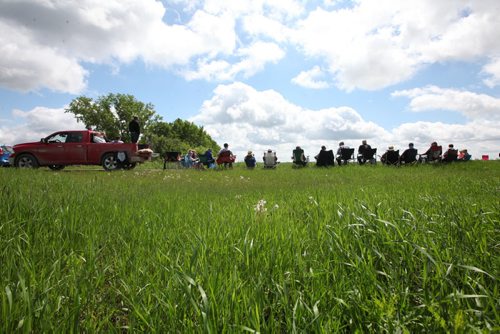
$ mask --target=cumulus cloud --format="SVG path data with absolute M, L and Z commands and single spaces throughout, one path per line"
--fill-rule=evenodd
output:
M 442 144 L 454 143 L 457 147 L 468 148 L 471 153 L 477 156 L 484 153 L 495 154 L 500 136 L 497 130 L 500 126 L 500 121 L 484 120 L 475 120 L 465 124 L 449 124 L 442 122 L 433 123 L 427 122 L 404 123 L 389 132 L 377 124 L 366 120 L 353 108 L 342 106 L 316 110 L 303 108 L 288 101 L 279 93 L 273 90 L 259 91 L 250 86 L 240 82 L 218 86 L 214 91 L 212 97 L 204 102 L 198 114 L 189 120 L 201 125 L 219 143 L 229 142 L 234 151 L 241 156 L 249 149 L 259 152 L 271 147 L 281 154 L 283 161 L 289 161 L 288 153 L 297 145 L 301 145 L 312 158 L 323 144 L 334 150 L 340 140 L 352 147 L 357 147 L 364 138 L 382 154 L 389 145 L 393 145 L 402 150 L 412 141 L 421 151 L 426 150 L 430 143 L 436 140 Z
M 483 67 L 482 72 L 488 77 L 482 81 L 488 86 L 488 87 L 493 88 L 500 85 L 500 57 L 492 59 L 488 64 L 487 64 Z
M 78 62 L 77 60 L 71 57 L 66 57 L 58 53 L 56 49 L 35 43 L 24 27 L 13 27 L 0 22 L 0 68 L 0 84 L 11 89 L 26 92 L 32 90 L 37 90 L 47 86 L 52 90 L 62 92 L 77 93 L 83 90 L 86 85 L 88 73 Z
M 298 23 L 293 35 L 293 42 L 300 46 L 305 54 L 323 59 L 338 87 L 348 91 L 358 88 L 369 90 L 380 89 L 409 79 L 422 68 L 429 64 L 453 60 L 469 61 L 473 59 L 498 55 L 500 51 L 500 44 L 496 42 L 497 31 L 500 31 L 500 22 L 497 18 L 500 13 L 500 6 L 493 0 L 484 1 L 450 0 L 436 2 L 432 0 L 412 1 L 384 0 L 379 1 L 359 0 L 350 8 L 327 10 L 319 7 Z
M 257 42 L 247 47 L 241 48 L 237 50 L 235 55 L 239 57 L 239 61 L 232 64 L 225 60 L 218 60 L 202 59 L 198 60 L 197 65 L 195 70 L 185 70 L 181 72 L 184 78 L 188 80 L 203 79 L 209 81 L 225 81 L 234 80 L 238 75 L 242 75 L 245 79 L 260 71 L 265 67 L 267 63 L 275 63 L 284 57 L 284 52 L 277 44 L 268 42 Z
M 313 68 L 307 71 L 301 71 L 297 76 L 292 79 L 292 83 L 306 88 L 317 89 L 321 89 L 328 88 L 329 86 L 328 82 L 324 81 L 325 80 L 320 80 L 324 75 L 319 66 L 314 66 Z
M 473 156 L 473 158 L 480 158 L 482 154 L 488 154 L 492 157 L 498 156 L 498 144 L 500 137 L 498 130 L 500 126 L 500 122 L 473 121 L 466 124 L 452 124 L 440 122 L 425 122 L 405 123 L 392 130 L 393 142 L 398 148 L 406 148 L 409 142 L 413 142 L 420 153 L 424 152 L 429 147 L 431 142 L 436 141 L 444 147 L 451 143 L 458 149 L 467 149 Z
M 285 57 L 285 50 L 296 50 L 317 61 L 331 78 L 325 82 L 333 82 L 340 88 L 347 91 L 357 89 L 376 90 L 410 79 L 421 69 L 429 64 L 451 60 L 466 61 L 490 58 L 494 60 L 482 70 L 488 77 L 484 82 L 491 87 L 498 84 L 498 58 L 500 47 L 496 37 L 500 27 L 500 8 L 496 0 L 445 0 L 441 1 L 357 0 L 344 7 L 340 1 L 318 1 L 315 6 L 299 0 L 266 0 L 244 1 L 220 0 L 173 0 L 166 2 L 150 0 L 60 1 L 27 0 L 23 1 L 4 0 L 0 4 L 0 85 L 17 90 L 37 90 L 43 87 L 62 92 L 77 93 L 85 90 L 88 74 L 84 68 L 85 63 L 108 64 L 115 67 L 141 59 L 146 65 L 174 71 L 188 79 L 227 80 L 246 78 L 264 69 L 266 64 L 278 62 Z M 166 13 L 176 13 L 177 19 L 169 24 Z M 312 81 L 306 84 L 324 86 L 324 82 Z
M 227 85 L 219 85 L 215 90 L 212 98 L 204 102 L 199 114 L 189 120 L 203 126 L 218 142 L 229 142 L 233 144 L 235 150 L 241 153 L 249 149 L 265 151 L 270 145 L 279 150 L 287 152 L 298 144 L 312 152 L 329 142 L 332 146 L 341 140 L 350 139 L 360 142 L 364 138 L 383 138 L 390 135 L 383 128 L 372 122 L 366 121 L 353 109 L 348 107 L 331 108 L 316 110 L 305 109 L 288 101 L 280 94 L 274 90 L 258 91 L 252 87 L 240 82 Z
M 232 54 L 237 40 L 234 28 L 234 18 L 229 15 L 215 15 L 202 11 L 195 12 L 186 25 L 175 24 L 169 25 L 163 22 L 165 10 L 161 2 L 150 0 L 113 0 L 97 2 L 91 0 L 59 2 L 35 1 L 1 1 L 0 6 L 0 42 L 4 57 L 0 61 L 0 85 L 13 89 L 34 90 L 42 87 L 65 92 L 76 93 L 84 90 L 86 74 L 81 65 L 84 62 L 106 64 L 116 64 L 129 63 L 139 58 L 149 65 L 169 68 L 174 65 L 186 65 L 195 56 L 213 57 Z
M 0 128 L 0 143 L 11 144 L 15 144 L 24 142 L 37 141 L 56 131 L 62 130 L 79 129 L 83 129 L 85 125 L 77 122 L 76 118 L 71 114 L 63 112 L 65 108 L 56 108 L 36 107 L 31 110 L 27 111 L 18 110 L 18 109 L 12 111 L 13 118 L 18 120 L 18 125 L 9 126 L 9 124 L 3 124 Z
M 479 94 L 472 92 L 453 89 L 445 89 L 434 86 L 429 86 L 422 88 L 417 88 L 408 90 L 394 91 L 391 96 L 400 97 L 407 97 L 411 99 L 410 104 L 411 110 L 416 112 L 434 110 L 446 110 L 459 112 L 470 119 L 479 120 L 500 120 L 500 98 L 496 98 L 485 94 Z

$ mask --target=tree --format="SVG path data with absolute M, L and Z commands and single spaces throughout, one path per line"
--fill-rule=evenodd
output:
M 162 153 L 169 151 L 179 151 L 184 152 L 190 149 L 194 149 L 200 152 L 204 152 L 206 149 L 211 148 L 217 152 L 220 148 L 218 144 L 207 134 L 203 127 L 200 127 L 191 122 L 179 119 L 176 119 L 173 123 L 159 122 L 155 123 L 151 128 L 151 135 L 150 140 L 152 145 L 155 149 L 155 151 Z
M 184 152 L 191 148 L 203 153 L 208 147 L 218 151 L 220 148 L 214 140 L 205 132 L 204 128 L 198 126 L 191 122 L 178 119 L 171 123 L 163 122 L 161 116 L 157 115 L 152 104 L 138 101 L 132 95 L 118 94 L 109 94 L 98 97 L 95 101 L 91 98 L 83 96 L 75 98 L 65 110 L 65 112 L 74 114 L 78 121 L 84 123 L 86 127 L 92 127 L 98 131 L 105 131 L 108 138 L 121 137 L 125 142 L 130 142 L 130 134 L 128 130 L 128 124 L 133 116 L 137 116 L 141 125 L 141 131 L 142 135 L 141 142 L 149 144 L 154 151 L 162 154 L 168 151 L 177 151 Z
M 154 124 L 161 121 L 161 116 L 157 115 L 152 104 L 146 104 L 137 100 L 131 95 L 111 93 L 107 95 L 98 97 L 95 101 L 91 98 L 83 96 L 75 98 L 65 110 L 65 112 L 74 114 L 78 121 L 83 122 L 86 127 L 92 127 L 99 131 L 105 131 L 109 139 L 120 136 L 124 141 L 130 141 L 130 135 L 128 129 L 128 124 L 133 116 L 137 116 L 141 125 L 141 131 L 146 139 L 149 134 L 149 128 Z

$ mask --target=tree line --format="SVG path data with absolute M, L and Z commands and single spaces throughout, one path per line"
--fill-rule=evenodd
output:
M 72 100 L 64 112 L 73 114 L 79 122 L 98 131 L 104 131 L 109 139 L 119 137 L 126 142 L 130 142 L 130 134 L 128 130 L 128 124 L 134 115 L 139 118 L 142 136 L 139 142 L 149 144 L 155 152 L 164 153 L 170 151 L 178 151 L 185 152 L 191 148 L 203 153 L 208 147 L 217 152 L 221 147 L 206 133 L 203 127 L 198 126 L 191 122 L 179 118 L 172 122 L 164 122 L 161 116 L 157 114 L 152 104 L 139 101 L 133 96 L 128 94 L 110 94 L 93 99 L 85 96 L 80 96 Z

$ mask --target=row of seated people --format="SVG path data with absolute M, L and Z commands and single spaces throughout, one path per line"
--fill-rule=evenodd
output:
M 326 146 L 322 146 L 320 152 L 314 157 L 316 161 L 316 166 L 323 167 L 334 166 L 336 160 L 338 165 L 347 164 L 349 160 L 354 160 L 354 148 L 350 148 L 343 144 L 345 143 L 340 141 L 336 156 L 334 155 L 333 150 L 327 150 Z M 364 140 L 360 148 L 359 146 L 357 160 L 360 165 L 367 163 L 375 164 L 376 160 L 375 155 L 377 150 L 376 148 L 372 149 Z M 309 161 L 308 157 L 305 156 L 303 149 L 298 146 L 294 149 L 292 159 L 295 166 L 306 166 Z
M 216 164 L 222 166 L 231 168 L 236 159 L 236 155 L 233 155 L 229 149 L 227 143 L 225 143 L 223 149 L 222 148 L 215 159 L 211 149 L 207 149 L 204 154 L 199 154 L 194 150 L 189 150 L 183 157 L 180 152 L 166 152 L 164 156 L 164 169 L 167 169 L 168 165 L 172 164 L 176 167 L 181 166 L 187 168 L 193 168 L 202 169 L 207 168 L 212 169 L 216 167 Z
M 433 142 L 428 150 L 424 153 L 419 155 L 417 149 L 415 149 L 413 143 L 409 143 L 409 147 L 399 156 L 399 150 L 395 151 L 393 146 L 390 146 L 388 150 L 380 157 L 383 164 L 410 164 L 418 162 L 435 162 L 440 161 L 444 162 L 463 161 L 471 160 L 471 156 L 466 149 L 459 151 L 454 148 L 453 144 L 450 144 L 447 151 L 442 152 L 442 147 Z M 345 142 L 340 142 L 335 159 L 332 150 L 326 150 L 326 146 L 322 146 L 321 151 L 315 157 L 317 166 L 333 166 L 336 159 L 338 165 L 346 164 L 351 160 L 355 161 L 354 152 L 354 148 L 350 148 L 343 143 Z M 357 160 L 358 164 L 362 165 L 367 163 L 376 164 L 376 157 L 377 149 L 370 146 L 364 139 L 358 149 Z M 297 146 L 293 153 L 293 163 L 298 166 L 304 166 L 307 164 L 303 149 Z
M 410 143 L 408 148 L 400 155 L 398 150 L 394 150 L 394 146 L 389 146 L 388 150 L 381 156 L 381 162 L 388 165 L 411 164 L 418 162 L 435 162 L 440 161 L 444 162 L 463 161 L 471 160 L 471 156 L 466 149 L 459 151 L 454 148 L 453 144 L 450 144 L 447 150 L 443 153 L 442 147 L 434 141 L 425 153 L 419 155 L 417 149 L 415 149 L 413 143 Z M 164 159 L 164 169 L 169 162 L 176 162 L 187 168 L 213 168 L 217 165 L 231 168 L 237 157 L 230 151 L 227 143 L 225 143 L 223 148 L 218 152 L 217 159 L 213 157 L 211 148 L 203 154 L 198 155 L 195 150 L 189 150 L 187 154 L 182 157 L 179 152 L 167 152 Z M 332 150 L 327 150 L 325 146 L 322 146 L 320 152 L 315 156 L 316 166 L 321 167 L 334 166 L 335 162 L 339 165 L 346 164 L 351 160 L 355 161 L 354 152 L 354 148 L 350 148 L 344 144 L 345 143 L 340 141 L 336 156 L 336 158 Z M 377 149 L 370 146 L 364 139 L 358 149 L 356 160 L 361 165 L 368 163 L 372 164 L 376 164 L 376 155 Z M 299 145 L 293 151 L 292 159 L 294 166 L 306 166 L 309 162 L 309 158 L 305 156 L 304 151 Z M 269 149 L 263 156 L 264 168 L 274 168 L 279 164 L 276 152 Z M 243 160 L 248 168 L 254 168 L 257 162 L 252 151 L 248 151 L 248 153 Z
M 276 154 L 272 149 L 268 149 L 263 155 L 263 164 L 264 168 L 271 169 L 272 169 L 276 168 L 279 163 L 278 158 Z M 256 167 L 257 163 L 257 161 L 252 151 L 248 151 L 248 152 L 244 159 L 245 164 L 247 168 L 252 169 Z
M 455 149 L 453 144 L 449 144 L 448 149 L 443 152 L 442 146 L 438 145 L 437 142 L 433 142 L 428 150 L 424 153 L 419 155 L 417 149 L 414 148 L 414 144 L 410 143 L 408 148 L 399 156 L 399 150 L 394 150 L 394 146 L 389 146 L 387 151 L 381 156 L 381 162 L 388 165 L 412 164 L 419 162 L 444 162 L 467 161 L 471 160 L 471 156 L 466 149 L 460 150 Z

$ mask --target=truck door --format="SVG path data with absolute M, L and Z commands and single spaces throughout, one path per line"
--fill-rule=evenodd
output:
M 45 165 L 48 164 L 62 164 L 64 157 L 64 146 L 63 146 L 66 141 L 67 133 L 61 132 L 50 135 L 45 139 L 44 143 L 40 145 L 36 155 L 40 163 Z
M 64 148 L 65 162 L 68 164 L 83 164 L 87 162 L 87 147 L 83 140 L 83 132 L 69 132 L 65 143 L 64 144 Z

